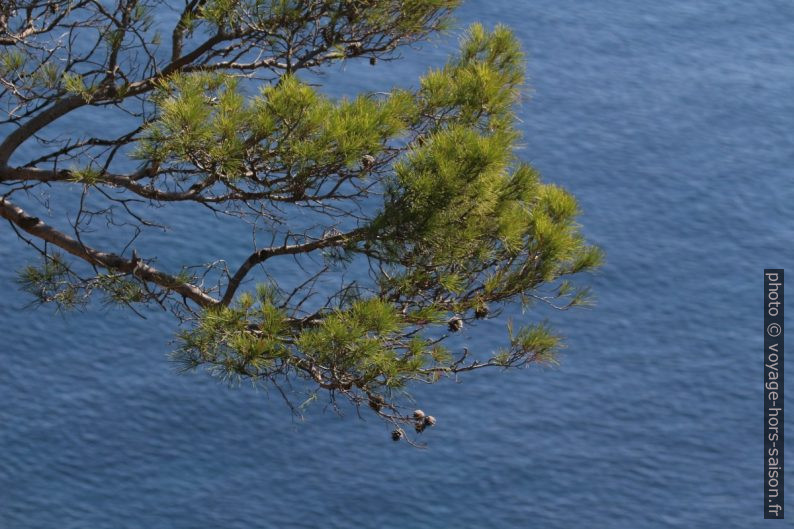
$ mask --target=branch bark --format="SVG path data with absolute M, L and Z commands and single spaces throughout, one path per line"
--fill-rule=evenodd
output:
M 0 216 L 8 220 L 23 230 L 38 238 L 56 246 L 69 253 L 93 265 L 132 274 L 144 280 L 179 294 L 203 307 L 210 307 L 218 304 L 217 300 L 198 287 L 184 282 L 173 276 L 159 270 L 138 260 L 128 260 L 114 253 L 104 252 L 85 245 L 73 238 L 48 225 L 35 216 L 31 216 L 20 207 L 5 198 L 0 198 Z

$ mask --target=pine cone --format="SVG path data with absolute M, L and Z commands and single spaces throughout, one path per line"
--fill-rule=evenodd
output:
M 368 170 L 369 169 L 374 166 L 376 160 L 374 156 L 367 154 L 368 155 L 364 155 L 361 159 L 361 164 L 363 168 Z

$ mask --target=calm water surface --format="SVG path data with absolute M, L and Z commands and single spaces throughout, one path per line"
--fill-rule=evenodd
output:
M 421 391 L 423 406 L 440 418 L 425 451 L 392 444 L 379 421 L 337 416 L 315 405 L 302 423 L 293 420 L 277 396 L 244 388 L 231 391 L 204 375 L 177 375 L 166 358 L 174 330 L 172 319 L 152 312 L 144 322 L 116 309 L 61 317 L 49 309 L 19 310 L 29 302 L 12 284 L 15 271 L 30 258 L 5 227 L 0 229 L 0 528 L 381 528 L 749 528 L 762 526 L 761 297 L 763 267 L 794 268 L 794 183 L 794 4 L 787 1 L 471 1 L 459 11 L 459 28 L 475 20 L 512 25 L 528 52 L 532 92 L 520 111 L 525 140 L 522 156 L 581 200 L 585 234 L 607 251 L 608 263 L 594 279 L 598 307 L 554 318 L 570 344 L 559 368 L 474 376 Z M 335 95 L 407 85 L 431 65 L 440 65 L 457 42 L 454 33 L 406 54 L 409 60 L 372 68 L 352 66 L 327 76 L 328 92 Z M 177 239 L 179 231 L 157 237 L 154 248 L 164 262 L 178 262 L 188 254 L 226 255 L 226 231 L 210 227 L 201 237 Z M 503 336 L 497 325 L 467 335 L 472 348 L 487 348 Z M 187 227 L 206 215 L 193 209 L 175 224 Z

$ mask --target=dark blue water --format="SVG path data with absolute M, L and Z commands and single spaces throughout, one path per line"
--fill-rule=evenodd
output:
M 421 391 L 423 406 L 440 418 L 424 451 L 391 442 L 382 423 L 311 408 L 303 422 L 294 422 L 278 396 L 243 388 L 231 390 L 202 374 L 178 376 L 166 359 L 175 325 L 169 317 L 152 312 L 145 321 L 116 310 L 60 316 L 47 309 L 21 311 L 28 301 L 12 284 L 13 271 L 31 258 L 6 228 L 0 229 L 0 331 L 0 528 L 249 528 L 511 528 L 762 527 L 761 298 L 763 267 L 794 268 L 794 128 L 794 4 L 787 1 L 513 1 L 470 2 L 459 11 L 459 28 L 473 21 L 511 24 L 529 53 L 532 94 L 520 111 L 526 141 L 522 156 L 581 200 L 585 233 L 607 251 L 607 264 L 593 280 L 598 307 L 554 318 L 570 344 L 559 368 L 471 376 Z M 453 33 L 406 55 L 406 61 L 376 68 L 351 66 L 328 77 L 328 93 L 339 94 L 408 84 L 431 65 L 440 65 L 457 41 Z M 164 262 L 179 262 L 187 252 L 224 254 L 225 231 L 209 229 L 194 240 L 164 233 L 155 242 Z M 472 347 L 489 347 L 503 332 L 497 325 L 467 336 Z M 176 224 L 183 227 L 199 222 L 204 212 L 190 210 Z

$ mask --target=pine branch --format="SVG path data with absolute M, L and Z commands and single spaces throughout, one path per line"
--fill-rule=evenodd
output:
M 80 242 L 48 225 L 36 217 L 30 215 L 6 198 L 0 198 L 0 215 L 31 235 L 56 246 L 90 264 L 95 265 L 108 269 L 136 275 L 142 279 L 179 294 L 193 301 L 202 307 L 208 307 L 216 305 L 218 301 L 195 285 L 185 283 L 176 277 L 162 272 L 138 259 L 126 259 L 116 254 L 97 250 Z

